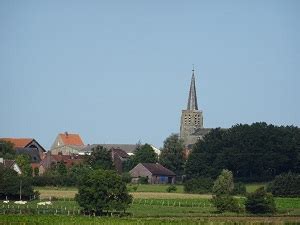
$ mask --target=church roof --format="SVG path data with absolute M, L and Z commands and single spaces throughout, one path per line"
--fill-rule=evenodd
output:
M 66 132 L 64 133 L 60 133 L 59 135 L 64 145 L 72 145 L 83 146 L 84 144 L 79 134 L 70 134 Z
M 198 110 L 197 96 L 196 91 L 195 81 L 194 68 L 193 71 L 190 87 L 189 96 L 188 101 L 187 110 Z

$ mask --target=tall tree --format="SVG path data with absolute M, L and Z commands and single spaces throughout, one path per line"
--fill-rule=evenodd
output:
M 87 157 L 87 161 L 90 166 L 95 169 L 99 169 L 110 170 L 114 169 L 112 161 L 112 158 L 111 151 L 107 149 L 100 145 L 98 145 L 94 147 L 93 146 L 91 155 Z
M 160 155 L 159 162 L 164 166 L 169 169 L 173 171 L 178 175 L 183 175 L 185 161 L 184 158 L 184 152 L 183 154 L 184 146 L 183 142 L 184 141 L 179 138 L 178 134 L 172 134 L 164 141 L 164 145 Z
M 15 161 L 16 161 L 17 164 L 20 168 L 23 176 L 27 176 L 29 177 L 33 175 L 33 171 L 31 165 L 29 156 L 24 154 L 22 154 L 17 156 Z
M 146 143 L 146 144 L 139 146 L 136 150 L 133 158 L 135 166 L 136 165 L 139 163 L 156 163 L 158 161 L 158 157 L 154 150 L 153 149 L 150 145 Z

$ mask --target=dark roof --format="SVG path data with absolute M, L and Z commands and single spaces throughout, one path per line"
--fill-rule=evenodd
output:
M 141 163 L 144 167 L 150 171 L 153 175 L 158 175 L 171 176 L 175 176 L 176 174 L 172 171 L 162 166 L 161 164 L 157 163 Z
M 15 160 L 10 160 L 4 159 L 3 162 L 3 166 L 6 168 L 12 168 L 15 163 Z
M 134 153 L 135 149 L 136 151 L 137 145 L 135 144 L 94 144 L 90 145 L 87 145 L 84 149 L 83 147 L 82 152 L 87 152 L 92 151 L 90 150 L 98 145 L 102 146 L 108 150 L 113 149 L 120 149 L 126 152 L 127 153 Z
M 112 149 L 113 154 L 123 158 L 129 158 L 130 157 L 126 152 L 121 149 L 116 149 L 112 148 L 111 151 Z
M 32 163 L 36 162 L 40 162 L 41 160 L 39 152 L 39 150 L 35 148 L 17 148 L 15 149 L 17 154 L 25 154 L 30 156 L 31 160 Z

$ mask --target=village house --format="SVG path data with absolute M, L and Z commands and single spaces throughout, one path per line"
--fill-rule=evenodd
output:
M 32 158 L 32 161 L 35 162 L 42 158 L 44 154 L 46 151 L 35 139 L 31 138 L 0 138 L 0 140 L 6 141 L 12 143 L 14 148 L 15 149 L 17 154 L 29 154 L 30 158 Z M 37 156 L 37 152 L 38 154 L 40 156 Z M 38 158 L 33 158 L 36 157 Z
M 77 155 L 73 154 L 69 155 L 64 155 L 61 153 L 60 153 L 57 155 L 52 155 L 50 151 L 48 151 L 44 159 L 40 162 L 39 167 L 39 175 L 41 175 L 45 173 L 46 171 L 47 170 L 51 168 L 51 166 L 55 165 L 60 162 L 65 164 L 66 168 L 69 168 L 73 166 L 73 165 L 77 165 L 82 163 L 84 159 L 84 156 Z
M 55 140 L 51 147 L 50 152 L 51 150 L 52 155 L 57 155 L 60 153 L 64 154 L 62 155 L 67 155 L 78 154 L 80 150 L 82 150 L 85 146 L 79 134 L 73 134 L 67 132 L 58 134 Z
M 162 166 L 161 164 L 157 163 L 140 163 L 136 166 L 129 172 L 132 178 L 132 182 L 134 183 L 138 183 L 140 178 L 144 177 L 148 178 L 148 183 L 151 184 L 174 184 L 175 180 L 176 174 L 170 170 Z
M 15 161 L 16 160 L 9 160 L 1 158 L 0 159 L 0 166 L 3 166 L 5 168 L 12 169 L 18 173 L 20 176 L 22 173 L 22 172 L 20 168 Z

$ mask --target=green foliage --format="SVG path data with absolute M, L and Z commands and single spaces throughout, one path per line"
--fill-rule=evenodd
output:
M 166 190 L 168 193 L 175 192 L 177 191 L 177 187 L 176 186 L 172 184 L 173 185 L 168 186 Z
M 142 184 L 148 184 L 149 182 L 148 181 L 148 177 L 140 177 L 139 179 L 139 183 Z
M 158 157 L 154 150 L 153 149 L 149 144 L 141 145 L 138 144 L 134 155 L 132 156 L 127 160 L 123 162 L 123 170 L 124 172 L 128 172 L 134 168 L 137 164 L 142 163 L 155 163 L 158 161 Z
M 22 173 L 22 177 L 23 176 L 31 177 L 33 173 L 33 172 L 30 161 L 30 157 L 28 155 L 22 154 L 17 156 L 15 162 L 16 160 L 17 165 L 20 167 Z
M 225 130 L 221 130 L 220 128 L 214 129 L 201 140 L 195 144 L 186 164 L 186 174 L 188 178 L 196 178 L 202 176 L 216 178 L 223 168 L 226 168 L 233 172 L 234 177 L 239 180 L 248 181 L 267 181 L 282 173 L 290 171 L 297 173 L 300 172 L 300 147 L 300 129 L 292 126 L 279 126 L 269 125 L 265 123 L 254 123 L 251 125 L 236 125 L 229 129 Z
M 232 172 L 228 170 L 224 169 L 215 181 L 213 187 L 212 192 L 217 195 L 230 195 L 232 192 L 234 188 L 233 177 Z
M 79 187 L 78 193 L 75 198 L 79 205 L 84 208 L 85 211 L 90 213 L 101 214 L 105 210 L 115 210 L 119 211 L 124 210 L 129 207 L 129 205 L 132 201 L 132 196 L 128 194 L 126 186 L 124 182 L 122 182 L 121 178 L 115 171 L 103 170 L 94 170 L 84 176 L 80 182 Z
M 128 183 L 130 183 L 132 178 L 130 174 L 131 173 L 126 172 L 124 173 L 123 173 L 121 177 L 123 182 Z
M 221 195 L 213 196 L 212 200 L 211 201 L 213 205 L 217 208 L 218 212 L 220 212 L 222 213 L 226 211 L 231 212 L 236 212 L 238 213 L 243 211 L 242 207 L 239 204 L 238 200 L 236 199 L 232 196 L 225 194 L 227 195 Z
M 265 191 L 264 187 L 258 188 L 255 192 L 248 194 L 245 204 L 246 211 L 255 214 L 264 214 L 269 213 L 271 214 L 276 212 L 276 207 L 274 199 L 272 194 Z
M 158 157 L 154 150 L 153 149 L 149 144 L 145 144 L 141 146 L 138 146 L 133 157 L 134 163 L 136 166 L 139 163 L 156 163 L 158 161 Z
M 234 184 L 234 188 L 232 194 L 235 195 L 245 195 L 246 193 L 246 188 L 245 184 L 241 182 L 238 182 Z
M 94 147 L 93 146 L 91 155 L 87 157 L 87 161 L 90 166 L 95 169 L 99 169 L 110 170 L 114 169 L 111 152 L 112 151 L 108 150 L 102 146 L 98 145 Z
M 1 140 L 0 141 L 0 158 L 9 159 L 14 159 L 16 155 L 16 153 L 13 148 L 13 144 L 10 142 L 5 141 Z
M 20 185 L 21 183 L 22 191 L 22 200 L 31 198 L 29 197 L 35 195 L 36 195 L 37 197 L 38 193 L 35 193 L 31 184 L 31 179 L 28 177 L 24 177 L 18 176 L 18 175 L 15 171 L 11 169 L 5 168 L 2 166 L 0 166 L 0 199 L 5 199 L 7 195 L 8 199 L 19 199 L 20 191 Z
M 39 174 L 39 168 L 37 167 L 35 167 L 33 171 L 34 172 L 34 176 L 38 176 Z
M 211 178 L 193 178 L 195 179 L 191 179 L 184 182 L 184 192 L 191 193 L 196 193 L 200 194 L 209 193 L 212 191 L 213 181 Z
M 300 197 L 300 176 L 299 174 L 287 173 L 285 174 L 283 174 L 276 176 L 274 180 L 268 185 L 267 190 L 271 192 L 274 196 L 287 197 Z
M 67 170 L 66 166 L 63 161 L 62 162 L 58 162 L 56 165 L 57 172 L 61 175 L 66 175 L 67 174 Z
M 173 171 L 177 175 L 182 175 L 184 172 L 184 167 L 185 161 L 183 152 L 184 148 L 183 140 L 181 140 L 178 136 L 178 134 L 172 134 L 164 141 L 164 145 L 162 150 L 160 156 L 159 160 L 160 164 Z

